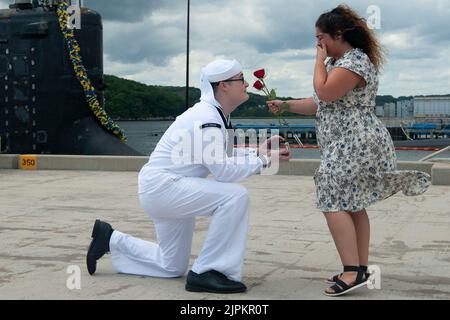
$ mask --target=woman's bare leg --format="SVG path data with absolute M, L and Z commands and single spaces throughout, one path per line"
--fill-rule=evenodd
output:
M 361 211 L 357 212 L 351 214 L 355 228 L 356 232 L 357 240 L 358 252 L 360 265 L 367 266 L 368 264 L 369 249 L 370 233 L 370 224 L 369 219 L 367 213 L 365 209 Z
M 343 265 L 346 266 L 358 266 L 360 265 L 357 234 L 355 228 L 352 213 L 341 211 L 337 212 L 324 213 L 330 231 L 339 254 Z M 346 272 L 341 275 L 341 280 L 348 284 L 350 284 L 355 281 L 357 274 L 356 272 Z M 335 291 L 329 288 L 325 292 L 331 293 Z

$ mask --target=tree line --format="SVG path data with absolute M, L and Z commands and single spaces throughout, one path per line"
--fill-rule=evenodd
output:
M 186 110 L 185 98 L 185 87 L 160 86 L 148 85 L 110 75 L 105 75 L 105 109 L 109 116 L 116 120 L 136 120 L 159 119 L 172 119 Z M 233 117 L 273 117 L 273 115 L 268 109 L 265 104 L 266 100 L 265 96 L 249 93 L 250 99 L 233 112 Z M 384 103 L 395 102 L 402 100 L 412 99 L 412 97 L 403 97 L 395 98 L 389 95 L 384 96 L 377 96 L 376 101 L 377 105 L 384 105 Z M 189 92 L 188 107 L 192 106 L 200 100 L 200 90 L 191 86 Z M 291 97 L 279 97 L 282 99 L 294 99 Z

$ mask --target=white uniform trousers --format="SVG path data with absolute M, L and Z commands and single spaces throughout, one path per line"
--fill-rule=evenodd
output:
M 204 178 L 186 177 L 167 178 L 166 174 L 155 174 L 155 187 L 151 191 L 139 194 L 140 201 L 144 210 L 154 222 L 157 236 L 158 244 L 142 240 L 117 231 L 113 232 L 110 242 L 110 248 L 113 267 L 120 273 L 124 273 L 157 277 L 178 277 L 183 275 L 188 268 L 196 216 L 211 216 L 211 222 L 202 249 L 192 268 L 194 272 L 201 273 L 211 270 L 219 271 L 231 279 L 237 281 L 241 280 L 242 271 L 248 228 L 249 195 L 247 190 L 241 185 L 233 183 L 224 183 Z

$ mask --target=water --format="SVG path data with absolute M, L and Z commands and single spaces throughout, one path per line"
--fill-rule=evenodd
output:
M 172 123 L 174 121 L 119 121 L 118 123 L 122 129 L 124 129 L 128 139 L 126 143 L 131 147 L 147 156 L 153 151 L 163 134 Z M 430 154 L 434 151 L 403 151 L 396 151 L 397 153 L 398 160 L 405 161 L 417 161 Z M 293 158 L 302 159 L 320 159 L 319 149 L 292 149 L 293 154 Z M 273 118 L 274 119 L 233 119 L 233 124 L 250 124 L 261 123 L 268 124 L 273 123 L 278 124 L 278 120 Z M 314 119 L 288 119 L 288 124 L 314 124 Z M 450 158 L 450 152 L 446 152 L 437 156 L 440 158 Z
M 169 128 L 173 121 L 117 121 L 118 125 L 124 130 L 127 138 L 126 144 L 127 144 L 134 149 L 146 155 L 150 155 L 150 154 L 154 149 L 165 131 Z

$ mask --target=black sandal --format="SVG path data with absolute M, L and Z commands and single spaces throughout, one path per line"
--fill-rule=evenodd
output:
M 335 275 L 333 277 L 326 280 L 326 283 L 330 284 L 334 284 L 335 283 L 339 280 L 342 275 L 342 272 L 341 274 Z M 368 267 L 366 266 L 360 266 L 360 267 L 364 273 L 365 280 L 369 278 L 371 274 L 367 272 Z M 352 270 L 348 270 L 349 266 L 344 266 L 343 274 L 345 272 L 354 271 Z M 352 268 L 354 267 L 349 267 Z
M 362 287 L 366 285 L 369 277 L 365 277 L 367 269 L 364 270 L 364 268 L 359 266 L 344 266 L 344 272 L 357 272 L 357 276 L 355 281 L 350 285 L 346 283 L 339 279 L 338 278 L 336 282 L 333 286 L 329 287 L 335 291 L 333 293 L 329 293 L 324 290 L 324 294 L 331 297 L 340 296 L 345 294 L 358 288 Z

